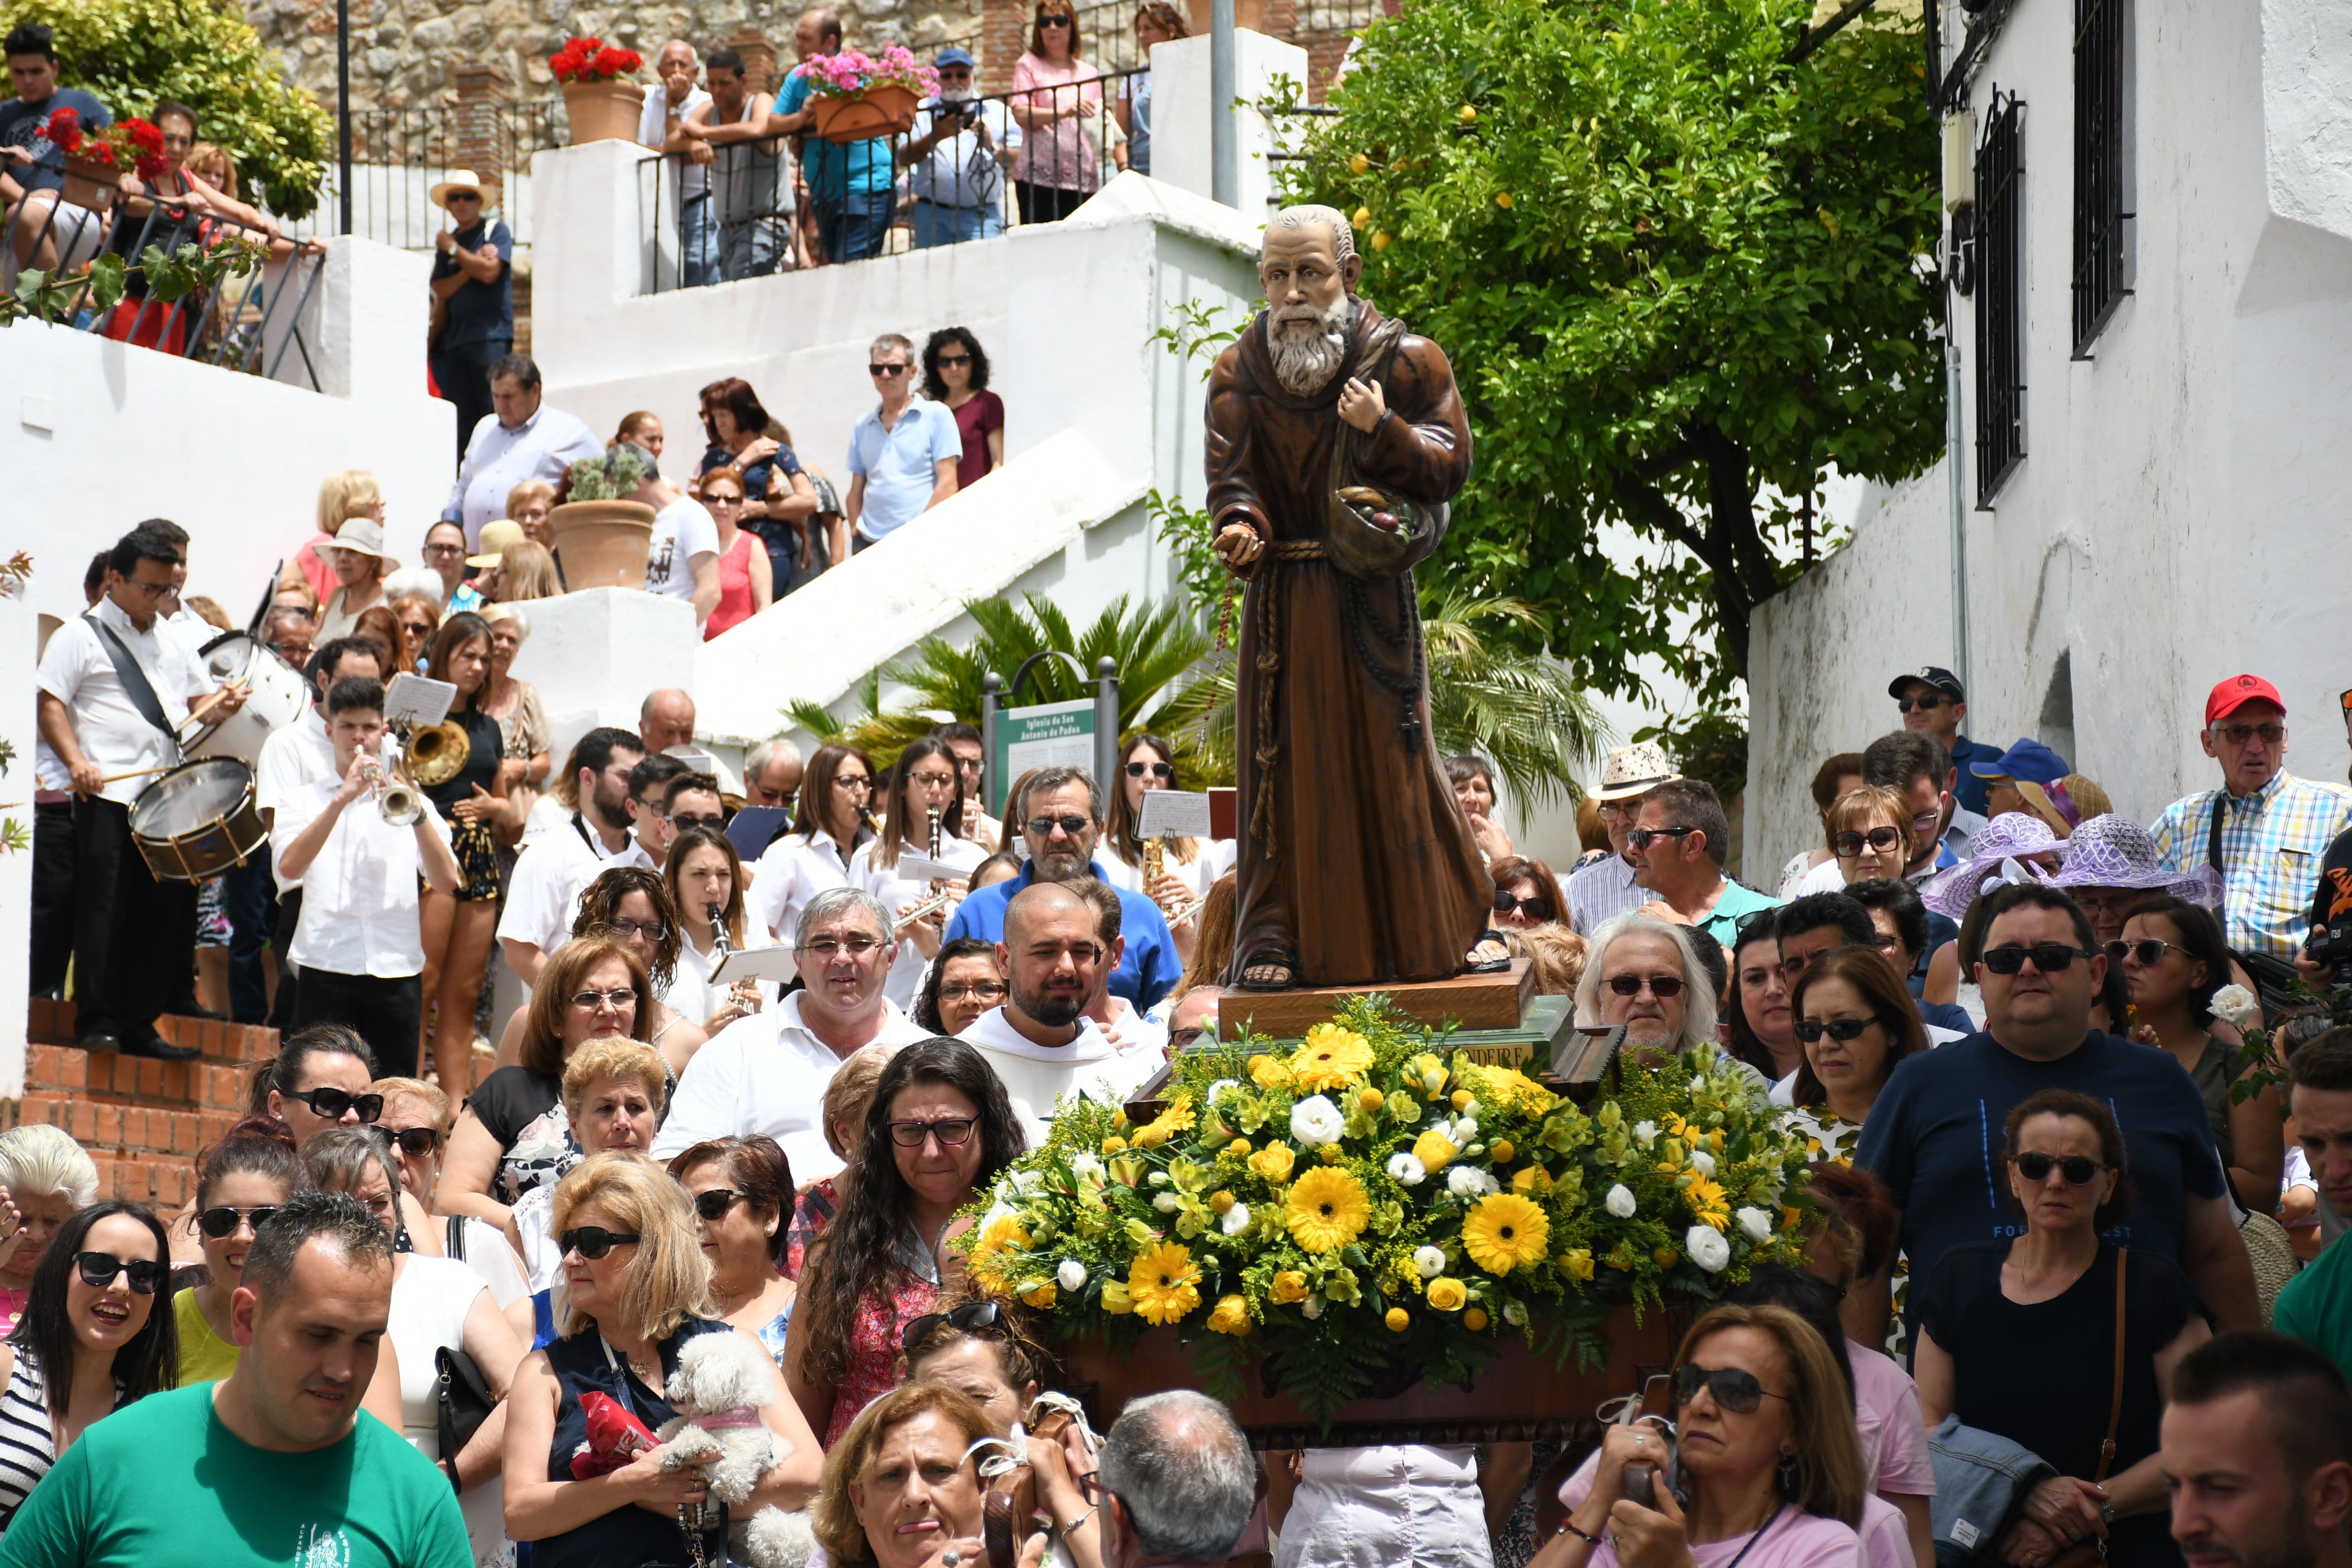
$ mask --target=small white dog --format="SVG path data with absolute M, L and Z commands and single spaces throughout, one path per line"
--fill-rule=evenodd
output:
M 761 1477 L 789 1451 L 768 1429 L 758 1414 L 778 1397 L 775 1366 L 758 1346 L 733 1333 L 708 1333 L 691 1340 L 680 1352 L 677 1368 L 667 1385 L 667 1401 L 678 1414 L 656 1431 L 666 1470 L 709 1462 L 706 1471 L 713 1498 L 737 1507 L 747 1501 Z M 803 1568 L 814 1550 L 814 1539 L 805 1515 L 768 1507 L 756 1511 L 743 1530 L 742 1555 L 752 1568 Z

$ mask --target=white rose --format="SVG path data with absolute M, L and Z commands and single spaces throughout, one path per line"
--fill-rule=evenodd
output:
M 1221 1228 L 1226 1237 L 1239 1236 L 1251 1223 L 1251 1211 L 1248 1205 L 1235 1202 L 1222 1218 Z
M 1730 1247 L 1727 1240 L 1709 1226 L 1696 1225 L 1690 1227 L 1685 1237 L 1685 1249 L 1695 1263 L 1709 1273 L 1720 1272 L 1730 1261 Z
M 1633 1133 L 1637 1142 L 1646 1148 L 1653 1143 L 1659 1132 L 1658 1123 L 1646 1120 L 1636 1123 L 1633 1130 Z
M 1767 1212 L 1753 1206 L 1742 1206 L 1737 1212 L 1735 1217 L 1741 1230 L 1753 1244 L 1761 1245 L 1769 1239 L 1773 1227 L 1772 1218 Z
M 1154 1171 L 1148 1175 L 1147 1184 L 1155 1186 L 1164 1186 L 1169 1184 L 1170 1177 L 1166 1172 L 1159 1171 Z
M 1325 1309 L 1325 1300 L 1321 1294 L 1318 1293 L 1309 1296 L 1302 1304 L 1302 1312 L 1310 1321 L 1319 1320 Z
M 1408 1187 L 1416 1186 L 1426 1178 L 1426 1172 L 1423 1163 L 1412 1153 L 1401 1152 L 1391 1156 L 1387 1163 L 1386 1171 L 1392 1179 Z
M 1303 1144 L 1318 1147 L 1337 1142 L 1344 1134 L 1346 1123 L 1344 1115 L 1328 1097 L 1318 1094 L 1298 1101 L 1291 1113 L 1290 1127 L 1293 1137 Z
M 1717 1163 L 1712 1153 L 1704 1149 L 1693 1148 L 1688 1156 L 1688 1163 L 1705 1177 L 1713 1178 L 1717 1170 Z
M 1226 1089 L 1237 1089 L 1241 1087 L 1239 1080 L 1229 1079 L 1215 1080 L 1205 1092 L 1204 1103 L 1213 1110 L 1216 1105 L 1220 1095 Z
M 1182 1206 L 1182 1199 L 1175 1193 L 1161 1193 L 1153 1198 L 1153 1206 L 1161 1213 L 1177 1213 Z
M 1480 1108 L 1479 1101 L 1474 1098 L 1462 1106 L 1462 1113 L 1465 1116 L 1475 1116 Z
M 1524 1305 L 1516 1300 L 1507 1300 L 1503 1307 L 1502 1314 L 1506 1321 L 1513 1327 L 1524 1327 L 1528 1321 L 1528 1311 Z
M 2240 1028 L 2259 1021 L 2260 1008 L 2258 999 L 2244 987 L 2232 984 L 2220 988 L 2210 1000 L 2209 1007 L 2215 1016 Z
M 1068 1163 L 1074 1176 L 1101 1184 L 1106 1178 L 1106 1168 L 1099 1158 L 1090 1152 L 1081 1152 L 1073 1156 Z
M 1061 1262 L 1057 1270 L 1057 1279 L 1063 1290 L 1075 1293 L 1083 1288 L 1088 1278 L 1088 1272 L 1083 1264 L 1075 1258 L 1066 1258 Z
M 1444 1273 L 1447 1261 L 1444 1253 L 1435 1247 L 1424 1245 L 1414 1251 L 1412 1260 L 1416 1270 L 1423 1279 L 1434 1279 Z
M 1012 1180 L 1016 1193 L 1023 1196 L 1033 1195 L 1044 1186 L 1043 1173 L 1034 1170 L 1016 1170 L 1012 1174 Z
M 1635 1198 L 1629 1189 L 1622 1184 L 1612 1184 L 1604 1198 L 1604 1205 L 1610 1214 L 1621 1219 L 1631 1219 L 1634 1215 L 1637 1207 Z
M 1448 1170 L 1446 1179 L 1449 1191 L 1457 1196 L 1465 1198 L 1487 1195 L 1499 1190 L 1497 1181 L 1486 1172 L 1467 1164 L 1456 1164 Z
M 1455 1120 L 1449 1140 L 1459 1147 L 1465 1148 L 1475 1140 L 1479 1126 L 1475 1119 L 1465 1116 Z

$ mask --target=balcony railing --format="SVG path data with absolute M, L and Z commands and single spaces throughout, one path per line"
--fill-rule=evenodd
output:
M 534 153 L 565 144 L 565 121 L 560 99 L 511 103 L 442 103 L 415 108 L 353 110 L 352 233 L 400 248 L 427 251 L 448 219 L 429 199 L 432 188 L 460 170 L 500 184 L 491 215 L 507 225 L 518 247 L 531 245 L 534 227 L 530 168 Z M 296 237 L 324 237 L 339 233 L 341 195 L 339 168 L 330 163 L 315 211 L 284 226 Z

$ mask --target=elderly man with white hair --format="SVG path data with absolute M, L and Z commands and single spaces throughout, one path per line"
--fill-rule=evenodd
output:
M 1625 1052 L 1637 1065 L 1658 1066 L 1673 1056 L 1702 1047 L 1721 1051 L 1717 1032 L 1718 1005 L 1714 982 L 1691 947 L 1691 930 L 1652 916 L 1631 912 L 1605 921 L 1594 935 L 1574 997 L 1573 1014 L 1579 1026 L 1625 1026 Z M 1769 1081 L 1743 1062 L 1739 1069 L 1753 1080 L 1759 1102 L 1769 1091 Z

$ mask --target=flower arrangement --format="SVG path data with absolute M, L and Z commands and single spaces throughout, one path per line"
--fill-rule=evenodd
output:
M 592 37 L 575 37 L 568 39 L 548 61 L 551 72 L 560 83 L 591 83 L 628 78 L 641 69 L 644 63 L 641 55 L 631 49 L 605 46 L 601 39 Z
M 160 177 L 169 168 L 161 129 L 150 121 L 135 118 L 118 120 L 95 133 L 85 129 L 77 110 L 63 106 L 52 111 L 43 123 L 42 135 L 68 157 L 120 170 L 129 168 L 145 182 Z
M 1237 1389 L 1247 1359 L 1270 1354 L 1269 1385 L 1288 1388 L 1322 1422 L 1386 1370 L 1404 1363 L 1431 1383 L 1464 1383 L 1506 1331 L 1591 1366 L 1607 1353 L 1594 1331 L 1620 1303 L 1658 1303 L 1665 1292 L 1711 1299 L 1764 1260 L 1794 1261 L 1805 1144 L 1783 1132 L 1734 1063 L 1696 1052 L 1655 1071 L 1629 1068 L 1617 1092 L 1581 1109 L 1515 1069 L 1481 1065 L 1370 999 L 1359 999 L 1286 1053 L 1261 1037 L 1181 1056 L 1156 1118 L 1134 1126 L 1119 1108 L 1066 1100 L 1047 1140 L 1002 1175 L 961 1242 L 977 1287 L 1044 1313 L 1052 1337 L 1102 1333 L 1119 1347 L 1150 1326 L 1176 1326 L 1213 1387 Z
M 854 49 L 829 56 L 815 56 L 795 68 L 811 84 L 811 93 L 816 96 L 855 97 L 877 88 L 897 86 L 928 100 L 939 96 L 937 71 L 932 67 L 919 64 L 908 49 L 896 43 L 887 47 L 878 59 Z

